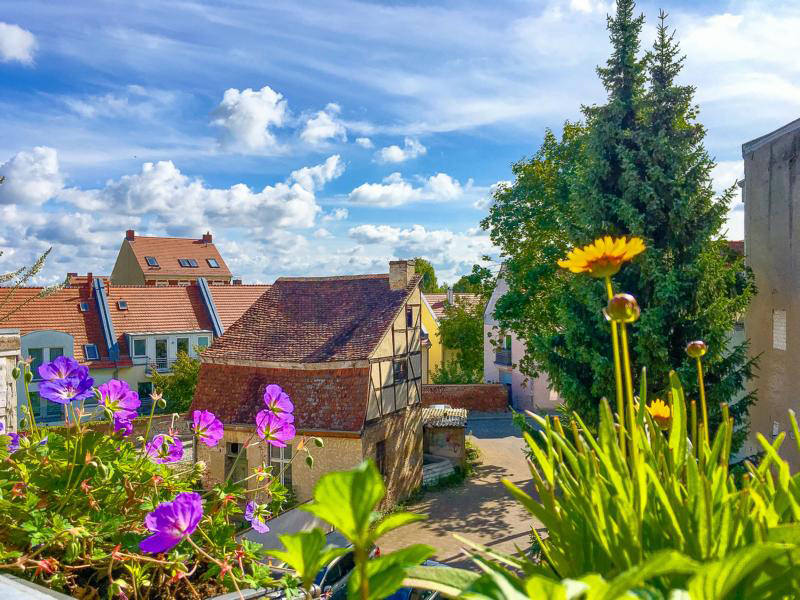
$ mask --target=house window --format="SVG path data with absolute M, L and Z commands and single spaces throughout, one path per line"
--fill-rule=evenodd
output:
M 177 351 L 178 353 L 182 352 L 188 354 L 189 352 L 189 338 L 177 338 Z
M 152 408 L 152 400 L 151 395 L 153 391 L 153 386 L 152 382 L 138 382 L 137 387 L 138 394 L 141 402 L 139 409 L 139 415 L 149 415 Z
M 80 302 L 79 305 L 79 310 L 82 312 L 88 312 L 89 308 L 89 303 L 87 302 Z
M 169 282 L 165 280 L 157 280 L 155 284 L 158 287 L 165 287 L 169 285 Z
M 393 361 L 393 368 L 394 382 L 399 383 L 407 380 L 407 361 L 404 359 Z
M 187 267 L 189 266 L 188 261 L 188 259 L 180 258 L 178 259 L 180 267 Z
M 277 478 L 279 477 L 282 484 L 291 490 L 292 482 L 291 460 L 292 452 L 292 447 L 290 444 L 283 448 L 275 446 L 270 446 L 270 459 L 269 463 L 272 468 L 272 475 Z
M 234 483 L 238 482 L 247 477 L 248 468 L 246 454 L 244 454 L 245 450 L 242 443 L 234 442 L 226 442 L 225 469 L 225 475 L 226 479 L 230 477 L 230 481 Z
M 30 348 L 28 351 L 28 355 L 32 360 L 30 367 L 33 379 L 40 379 L 39 372 L 38 373 L 39 367 L 44 363 L 44 348 Z
M 36 421 L 41 421 L 42 407 L 42 400 L 38 392 L 32 391 L 29 392 L 32 411 L 33 411 L 33 416 Z
M 83 347 L 84 355 L 87 360 L 98 360 L 99 356 L 98 349 L 96 344 L 85 344 Z
M 50 422 L 61 421 L 64 416 L 65 405 L 47 401 L 45 404 L 45 408 L 42 419 L 46 422 Z
M 157 267 L 160 265 L 159 264 L 156 258 L 152 256 L 147 256 L 146 255 L 145 260 L 148 266 L 153 267 Z
M 119 310 L 127 310 L 128 306 L 127 301 L 123 300 L 118 300 L 117 305 Z
M 378 470 L 382 477 L 386 477 L 386 445 L 385 440 L 380 440 L 382 441 L 377 442 L 375 450 L 375 458 L 376 466 Z
M 405 310 L 406 318 L 406 327 L 408 328 L 412 328 L 413 326 L 413 311 L 411 307 L 406 307 L 406 312 Z
M 208 347 L 209 344 L 209 340 L 207 336 L 201 336 L 197 338 L 197 346 L 202 349 Z
M 504 339 L 504 349 L 507 350 L 511 350 L 512 344 L 512 336 L 510 335 L 506 335 Z
M 218 262 L 215 258 L 208 258 L 207 261 L 209 267 L 214 268 L 220 268 L 220 266 Z
M 191 283 L 187 280 L 180 280 L 182 281 L 178 281 L 178 285 L 182 287 L 188 287 L 190 284 Z
M 133 339 L 133 352 L 134 356 L 139 357 L 146 356 L 146 339 Z
M 187 259 L 189 264 L 187 265 L 192 268 L 197 268 L 198 266 L 196 259 Z

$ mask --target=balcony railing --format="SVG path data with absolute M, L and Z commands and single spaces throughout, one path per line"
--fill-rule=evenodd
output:
M 173 365 L 176 361 L 176 359 L 163 357 L 162 358 L 148 359 L 146 368 L 146 372 L 149 373 L 153 372 L 154 370 L 160 373 L 167 372 L 171 371 Z
M 495 364 L 509 366 L 512 364 L 512 356 L 511 349 L 504 349 L 500 350 L 497 350 L 495 356 Z

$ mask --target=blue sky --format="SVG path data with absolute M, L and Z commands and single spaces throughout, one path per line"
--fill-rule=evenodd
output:
M 444 279 L 453 281 L 484 254 L 497 255 L 478 223 L 485 214 L 492 186 L 510 177 L 510 164 L 535 151 L 547 126 L 558 130 L 565 119 L 579 119 L 581 105 L 602 101 L 604 95 L 593 70 L 609 54 L 605 20 L 613 5 L 593 0 L 369 3 L 337 0 L 293 2 L 154 2 L 73 1 L 66 3 L 6 0 L 0 20 L 0 112 L 0 171 L 8 180 L 0 189 L 0 272 L 30 262 L 36 253 L 52 245 L 55 251 L 41 280 L 58 280 L 68 271 L 109 273 L 126 228 L 145 234 L 198 236 L 209 228 L 234 272 L 249 281 L 270 281 L 280 275 L 334 274 L 385 271 L 388 259 L 421 255 L 431 259 Z M 667 10 L 687 56 L 685 80 L 695 85 L 710 152 L 720 162 L 713 179 L 720 189 L 742 175 L 740 144 L 800 117 L 800 2 L 640 2 L 646 16 L 645 45 L 650 42 L 659 7 Z M 729 238 L 742 238 L 742 206 L 738 202 L 731 216 Z

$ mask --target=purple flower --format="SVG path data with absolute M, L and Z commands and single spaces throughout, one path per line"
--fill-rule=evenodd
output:
M 203 509 L 201 497 L 198 493 L 185 493 L 178 493 L 173 502 L 165 502 L 160 504 L 145 517 L 145 526 L 154 534 L 140 542 L 139 547 L 142 552 L 153 553 L 167 552 L 195 531 L 203 515 Z
M 47 381 L 66 379 L 70 377 L 76 377 L 79 379 L 85 379 L 88 375 L 88 368 L 80 365 L 74 358 L 64 356 L 60 356 L 48 363 L 45 363 L 39 366 L 38 371 L 41 378 Z
M 294 422 L 294 418 L 293 413 L 294 407 L 288 395 L 283 391 L 281 387 L 275 384 L 271 384 L 266 387 L 263 395 L 263 399 L 269 411 L 275 415 L 290 423 Z
M 20 435 L 15 433 L 8 433 L 7 435 L 11 438 L 7 449 L 9 453 L 14 453 L 19 449 L 20 445 L 19 441 L 20 439 Z
M 92 386 L 94 381 L 88 374 L 85 378 L 71 377 L 64 379 L 58 379 L 43 382 L 39 384 L 38 391 L 41 396 L 53 402 L 65 405 L 73 401 L 79 401 L 93 396 Z
M 181 440 L 163 434 L 159 434 L 146 444 L 145 449 L 146 453 L 157 463 L 161 464 L 177 462 L 183 457 L 183 445 Z
M 264 409 L 256 415 L 257 434 L 271 445 L 279 447 L 285 447 L 287 442 L 294 438 L 296 432 L 293 424 L 277 416 L 268 409 Z
M 221 421 L 210 411 L 203 410 L 199 411 L 193 411 L 193 429 L 199 440 L 210 447 L 216 446 L 222 438 L 224 433 Z
M 114 414 L 113 419 L 114 431 L 122 433 L 123 437 L 130 435 L 133 431 L 133 425 L 131 421 L 131 418 L 135 417 L 136 413 L 132 413 L 124 414 L 122 411 Z
M 132 390 L 127 382 L 113 379 L 112 379 L 98 387 L 100 395 L 99 404 L 116 414 L 123 412 L 136 414 L 137 410 L 141 404 L 138 393 Z
M 266 523 L 262 520 L 261 515 L 262 511 L 258 504 L 254 501 L 251 501 L 247 503 L 245 510 L 245 519 L 250 522 L 253 529 L 260 533 L 267 533 L 270 529 Z

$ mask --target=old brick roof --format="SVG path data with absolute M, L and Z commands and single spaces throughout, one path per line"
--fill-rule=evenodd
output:
M 437 294 L 423 293 L 433 312 L 437 319 L 441 319 L 444 315 L 444 310 L 447 304 L 447 294 Z M 478 304 L 479 304 L 481 300 L 480 295 L 471 293 L 454 293 L 454 300 L 457 302 L 466 302 L 471 308 Z
M 132 240 L 124 240 L 130 245 L 143 272 L 147 275 L 167 276 L 180 278 L 204 276 L 223 277 L 230 277 L 231 273 L 214 244 L 205 242 L 201 239 L 137 236 Z M 198 267 L 181 267 L 178 260 L 182 258 L 197 260 Z M 150 267 L 145 260 L 146 256 L 152 256 L 157 259 L 159 267 Z M 211 268 L 206 259 L 216 259 L 220 268 Z
M 727 243 L 730 249 L 740 256 L 744 256 L 744 240 L 728 240 Z
M 209 288 L 220 319 L 224 328 L 227 329 L 244 314 L 244 313 L 261 295 L 269 289 L 270 285 L 213 285 Z
M 420 276 L 415 277 L 406 289 L 390 290 L 388 274 L 309 278 L 279 278 L 204 354 L 210 358 L 309 363 L 366 359 L 374 349 L 410 293 L 419 282 Z
M 265 407 L 263 403 L 263 391 L 268 384 L 279 384 L 289 395 L 295 406 L 295 425 L 298 430 L 325 430 L 359 432 L 365 423 L 368 392 L 369 368 L 323 369 L 285 369 L 204 363 L 201 366 L 191 410 L 210 410 L 226 424 L 241 424 L 254 425 L 256 414 Z
M 97 306 L 94 298 L 90 298 L 90 289 L 86 287 L 61 289 L 44 298 L 34 298 L 42 291 L 39 286 L 29 288 L 19 288 L 9 297 L 10 288 L 0 288 L 0 303 L 5 303 L 0 310 L 0 317 L 7 315 L 11 310 L 24 304 L 25 306 L 0 323 L 1 327 L 19 329 L 22 336 L 34 331 L 51 330 L 73 335 L 73 355 L 78 362 L 95 367 L 114 366 L 109 362 L 108 351 L 104 342 Z M 96 344 L 101 360 L 97 361 L 88 361 L 84 360 L 83 344 Z M 79 307 L 81 302 L 88 302 L 88 312 L 82 312 Z

